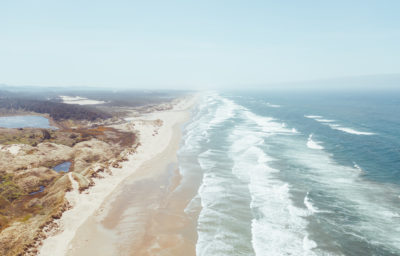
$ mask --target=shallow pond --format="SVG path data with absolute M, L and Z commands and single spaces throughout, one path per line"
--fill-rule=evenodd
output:
M 29 116 L 10 116 L 0 117 L 0 127 L 9 128 L 28 128 L 26 127 L 35 128 L 43 128 L 56 129 L 56 127 L 51 126 L 48 119 L 42 116 L 32 116 L 27 115 Z
M 71 164 L 71 162 L 66 162 L 62 163 L 54 167 L 53 166 L 53 170 L 54 170 L 59 173 L 60 172 L 68 172 L 70 168 Z

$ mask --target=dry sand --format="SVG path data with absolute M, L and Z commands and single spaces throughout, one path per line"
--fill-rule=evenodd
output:
M 75 180 L 71 179 L 74 189 L 66 195 L 68 201 L 72 204 L 73 208 L 65 212 L 61 218 L 56 221 L 60 228 L 50 231 L 48 238 L 43 241 L 43 245 L 40 249 L 40 255 L 157 255 L 163 255 L 144 248 L 151 246 L 159 247 L 179 244 L 183 240 L 178 236 L 166 236 L 155 239 L 151 231 L 155 231 L 154 224 L 156 217 L 149 214 L 149 209 L 154 209 L 150 203 L 159 202 L 160 196 L 167 195 L 168 191 L 162 184 L 178 182 L 176 172 L 171 163 L 176 163 L 176 152 L 179 146 L 182 124 L 189 119 L 189 109 L 194 105 L 196 98 L 186 98 L 173 106 L 173 110 L 159 111 L 133 118 L 131 122 L 116 127 L 122 129 L 134 129 L 139 131 L 141 145 L 138 149 L 137 153 L 130 155 L 128 161 L 124 162 L 122 169 L 111 169 L 112 174 L 104 174 L 104 178 L 96 180 L 96 184 L 87 191 L 79 194 Z M 134 186 L 141 198 L 124 198 L 125 190 L 130 188 L 133 183 L 139 182 L 142 180 L 154 180 L 154 182 L 145 182 L 140 186 Z M 129 204 L 129 200 L 139 200 L 144 205 Z M 133 217 L 126 223 L 126 216 Z M 128 209 L 123 205 L 132 205 Z M 193 251 L 193 245 L 188 249 Z M 135 252 L 144 251 L 137 254 Z

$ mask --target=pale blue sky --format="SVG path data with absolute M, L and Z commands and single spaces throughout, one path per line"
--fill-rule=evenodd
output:
M 74 86 L 122 86 L 136 88 L 218 88 L 301 80 L 308 80 L 335 77 L 393 73 L 400 73 L 400 1 L 337 0 L 333 1 L 249 1 L 109 1 L 1 0 L 0 6 L 0 83 L 16 85 Z

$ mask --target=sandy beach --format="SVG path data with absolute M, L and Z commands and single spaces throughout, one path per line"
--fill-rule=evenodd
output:
M 43 242 L 38 255 L 176 255 L 176 252 L 187 252 L 186 256 L 194 253 L 194 243 L 187 242 L 183 243 L 183 239 L 196 239 L 190 235 L 183 237 L 176 233 L 176 229 L 183 229 L 191 224 L 185 220 L 179 220 L 179 215 L 172 212 L 183 210 L 186 202 L 174 199 L 176 206 L 164 205 L 169 194 L 179 183 L 180 178 L 176 168 L 176 152 L 179 147 L 182 126 L 190 117 L 190 109 L 195 103 L 196 97 L 187 97 L 174 104 L 171 110 L 157 111 L 126 119 L 130 121 L 114 128 L 140 131 L 139 139 L 141 144 L 138 148 L 136 153 L 129 155 L 128 161 L 122 163 L 122 168 L 111 168 L 111 173 L 105 173 L 101 179 L 96 179 L 95 185 L 83 193 L 79 193 L 76 182 L 70 177 L 74 189 L 66 194 L 67 199 L 72 206 L 70 210 L 66 211 L 56 223 L 59 228 L 48 231 L 48 236 Z M 160 249 L 164 249 L 163 253 L 159 253 Z

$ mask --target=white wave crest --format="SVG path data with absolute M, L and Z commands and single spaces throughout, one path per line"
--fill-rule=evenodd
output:
M 375 133 L 369 132 L 358 131 L 354 129 L 346 127 L 343 127 L 339 125 L 333 124 L 328 125 L 333 129 L 345 132 L 346 133 L 357 135 L 375 135 Z
M 307 251 L 311 250 L 317 247 L 317 245 L 315 241 L 309 239 L 308 235 L 304 237 L 303 242 L 303 248 L 306 252 Z
M 307 208 L 311 214 L 313 214 L 319 212 L 319 211 L 312 203 L 309 197 L 309 193 L 308 191 L 304 199 L 304 204 Z
M 325 119 L 319 118 L 315 118 L 316 121 L 323 123 L 331 123 L 336 121 L 332 119 Z
M 267 102 L 267 103 L 264 104 L 268 106 L 268 107 L 275 108 L 280 108 L 281 106 L 276 104 L 272 104 Z
M 361 173 L 365 171 L 358 165 L 359 164 L 354 163 L 354 168 L 360 172 L 361 172 Z
M 312 119 L 320 118 L 324 118 L 322 116 L 316 115 L 304 115 L 304 117 Z
M 264 132 L 270 135 L 279 134 L 292 134 L 295 132 L 291 129 L 287 128 L 285 123 L 281 123 L 274 119 L 270 117 L 268 117 L 257 115 L 246 109 L 242 111 L 243 117 L 249 122 L 255 123 L 258 127 L 261 132 Z
M 317 115 L 304 115 L 304 117 L 312 119 L 325 125 L 327 125 L 333 129 L 341 131 L 347 133 L 357 135 L 375 135 L 375 133 L 370 132 L 358 131 L 352 128 L 344 127 L 338 124 L 334 124 L 335 120 L 329 119 L 325 119 L 321 116 Z
M 314 134 L 310 134 L 308 138 L 307 145 L 308 148 L 313 149 L 317 149 L 321 150 L 324 149 L 323 146 L 320 145 L 316 142 L 312 140 L 312 135 Z

